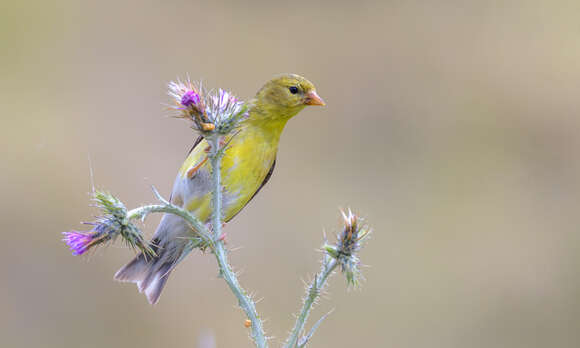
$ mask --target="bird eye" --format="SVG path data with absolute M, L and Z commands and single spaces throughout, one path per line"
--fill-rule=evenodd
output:
M 298 92 L 298 88 L 295 86 L 290 86 L 289 89 L 290 93 L 295 94 Z

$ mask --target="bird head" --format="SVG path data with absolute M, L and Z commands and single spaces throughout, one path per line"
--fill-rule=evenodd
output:
M 286 120 L 294 116 L 305 107 L 311 105 L 325 106 L 325 102 L 319 97 L 313 84 L 302 76 L 291 74 L 283 74 L 275 77 L 264 85 L 258 92 L 253 102 L 254 105 L 253 110 L 265 117 Z

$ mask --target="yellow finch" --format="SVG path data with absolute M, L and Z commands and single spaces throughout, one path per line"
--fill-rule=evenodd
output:
M 258 192 L 267 183 L 274 169 L 280 136 L 287 121 L 298 113 L 307 105 L 325 105 L 322 99 L 317 95 L 314 85 L 303 77 L 292 74 L 285 74 L 276 77 L 266 83 L 249 103 L 249 116 L 240 123 L 240 130 L 231 140 L 222 161 L 221 175 L 224 189 L 223 198 L 223 217 L 226 222 L 232 219 Z M 144 292 L 151 304 L 156 303 L 171 272 L 176 266 L 192 249 L 192 242 L 186 238 L 191 235 L 191 227 L 180 217 L 170 214 L 164 214 L 151 242 L 157 256 L 153 258 L 140 254 L 117 272 L 115 276 L 116 280 L 137 283 L 140 292 Z M 171 202 L 191 212 L 202 221 L 209 222 L 212 214 L 211 207 L 211 185 L 210 180 L 211 166 L 207 158 L 208 143 L 201 137 L 197 140 L 178 173 L 172 191 Z

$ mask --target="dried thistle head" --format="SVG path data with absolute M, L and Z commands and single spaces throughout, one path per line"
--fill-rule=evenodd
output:
M 337 236 L 337 241 L 336 245 L 331 245 L 327 244 L 323 247 L 327 254 L 337 260 L 343 273 L 346 277 L 349 285 L 357 285 L 360 277 L 360 269 L 359 271 L 360 261 L 357 255 L 361 247 L 362 241 L 368 237 L 371 231 L 367 224 L 358 216 L 349 209 L 346 211 L 341 211 L 343 222 L 343 229 Z
M 216 133 L 222 135 L 226 135 L 236 128 L 240 120 L 248 116 L 248 107 L 244 102 L 239 100 L 231 93 L 221 89 L 207 93 L 203 88 L 201 83 L 194 83 L 189 80 L 184 82 L 177 80 L 169 83 L 169 89 L 168 93 L 175 103 L 172 107 L 177 113 L 176 117 L 187 119 L 192 121 L 192 128 L 204 135 L 210 135 Z

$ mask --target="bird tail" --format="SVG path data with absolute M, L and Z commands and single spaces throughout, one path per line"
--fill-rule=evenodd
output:
M 152 304 L 156 304 L 172 270 L 173 270 L 177 263 L 175 258 L 165 256 L 167 249 L 159 246 L 159 239 L 155 239 L 150 242 L 157 256 L 146 256 L 142 253 L 138 254 L 134 259 L 117 271 L 113 279 L 120 281 L 136 283 L 140 292 L 144 292 L 148 300 Z

